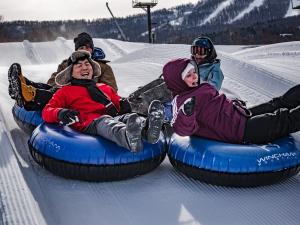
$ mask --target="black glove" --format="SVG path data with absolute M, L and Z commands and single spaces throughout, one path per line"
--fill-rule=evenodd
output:
M 187 99 L 186 99 L 184 103 L 183 104 L 183 108 L 182 110 L 185 115 L 188 116 L 192 115 L 194 111 L 195 105 L 195 96 L 192 97 Z
M 246 101 L 241 100 L 241 99 L 236 98 L 232 100 L 234 103 L 234 104 L 237 103 L 241 106 L 244 107 L 246 107 Z
M 79 117 L 78 119 L 79 112 L 74 110 L 68 109 L 63 109 L 61 110 L 60 110 L 58 114 L 58 118 L 61 124 L 62 123 L 64 125 L 70 125 L 74 123 L 79 122 Z
M 119 114 L 121 115 L 127 113 L 131 113 L 132 111 L 131 105 L 130 104 L 127 98 L 121 98 L 120 101 L 120 112 Z

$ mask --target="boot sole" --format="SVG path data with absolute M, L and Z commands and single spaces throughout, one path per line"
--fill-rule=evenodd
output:
M 21 94 L 21 83 L 19 77 L 21 73 L 21 70 L 20 65 L 16 64 L 14 64 L 13 63 L 12 68 L 9 72 L 8 78 L 9 82 L 9 88 L 11 88 L 11 90 L 9 92 L 11 97 L 16 100 L 17 104 L 18 105 L 22 107 L 23 105 L 23 98 Z M 14 95 L 10 94 L 13 93 L 14 93 Z
M 148 120 L 149 122 L 147 132 L 147 141 L 152 144 L 154 144 L 158 142 L 160 135 L 160 134 L 164 120 L 164 108 L 162 104 L 158 101 L 154 102 L 151 103 L 148 114 Z
M 138 115 L 136 114 L 132 114 L 128 119 L 126 123 L 126 131 L 127 141 L 129 146 L 131 150 L 131 152 L 136 152 L 140 151 L 143 147 L 142 139 L 141 134 L 143 126 L 142 127 L 142 122 Z

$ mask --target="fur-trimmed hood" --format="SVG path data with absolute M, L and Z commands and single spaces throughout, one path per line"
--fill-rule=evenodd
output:
M 72 71 L 74 63 L 78 61 L 80 59 L 88 59 L 88 60 L 92 66 L 93 70 L 93 78 L 94 80 L 101 76 L 101 69 L 98 63 L 91 59 L 91 54 L 87 51 L 83 50 L 79 50 L 74 52 L 73 52 L 70 57 L 69 60 L 70 65 L 65 69 L 58 73 L 55 78 L 55 82 L 57 85 L 62 87 L 63 86 L 69 85 L 72 77 Z

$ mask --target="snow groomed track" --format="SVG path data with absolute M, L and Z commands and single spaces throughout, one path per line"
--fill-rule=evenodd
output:
M 65 40 L 61 38 L 53 42 L 22 44 L 24 43 L 0 43 L 0 51 L 7 53 L 0 55 L 0 108 L 2 115 L 0 122 L 1 127 L 0 152 L 0 224 L 25 224 L 36 225 L 44 224 L 63 225 L 100 224 L 132 224 L 143 224 L 147 225 L 158 224 L 174 225 L 191 224 L 212 225 L 216 224 L 229 225 L 239 224 L 278 225 L 298 225 L 300 220 L 300 180 L 299 175 L 289 179 L 285 182 L 270 186 L 251 189 L 240 189 L 211 186 L 189 178 L 174 170 L 167 159 L 156 169 L 152 172 L 134 179 L 118 182 L 92 183 L 68 180 L 55 176 L 43 169 L 32 160 L 27 145 L 28 135 L 22 132 L 15 123 L 11 113 L 11 109 L 14 103 L 7 94 L 7 71 L 10 64 L 18 61 L 23 67 L 24 74 L 37 81 L 46 81 L 52 71 L 56 70 L 57 64 L 72 52 L 73 45 L 72 40 Z M 249 105 L 260 103 L 276 95 L 281 94 L 289 87 L 298 82 L 300 77 L 299 56 L 295 55 L 269 54 L 267 58 L 255 57 L 265 51 L 274 52 L 300 51 L 300 42 L 293 42 L 255 48 L 251 49 L 251 58 L 249 51 L 243 50 L 243 46 L 217 46 L 217 50 L 222 61 L 222 67 L 225 77 L 223 91 L 233 95 L 237 95 L 246 100 Z M 95 39 L 95 45 L 103 48 L 114 71 L 119 85 L 120 95 L 126 96 L 138 87 L 156 78 L 160 75 L 163 64 L 172 58 L 179 57 L 189 57 L 189 45 L 154 45 L 124 42 L 113 40 Z M 290 69 L 279 66 L 287 60 Z M 34 60 L 28 52 L 28 45 L 34 54 Z M 292 77 L 291 70 L 299 72 Z M 276 60 L 281 63 L 275 65 Z M 232 53 L 239 52 L 237 56 Z

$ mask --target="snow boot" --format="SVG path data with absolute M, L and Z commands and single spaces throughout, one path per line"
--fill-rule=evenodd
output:
M 33 101 L 36 93 L 36 88 L 30 85 L 27 85 L 26 82 L 25 78 L 22 74 L 21 68 L 20 64 L 16 63 L 13 63 L 10 67 L 8 72 L 9 90 L 9 94 L 11 98 L 16 100 L 17 105 L 22 106 L 20 107 L 24 106 L 24 101 L 27 102 Z
M 8 87 L 9 94 L 11 98 L 16 100 L 18 106 L 23 106 L 23 100 L 21 94 L 21 86 L 19 77 L 21 73 L 21 68 L 20 64 L 16 63 L 15 63 L 11 65 L 8 71 L 8 73 L 9 89 Z
M 251 111 L 252 115 L 253 116 L 260 115 L 266 113 L 272 113 L 278 109 L 282 107 L 283 104 L 280 97 L 276 98 L 274 98 L 268 102 L 263 103 L 256 106 L 254 106 L 248 109 Z
M 141 135 L 144 124 L 142 118 L 135 113 L 132 113 L 128 118 L 126 124 L 126 138 L 129 148 L 131 151 L 132 152 L 138 152 L 142 150 L 143 148 L 142 135 Z
M 146 126 L 143 133 L 146 140 L 148 142 L 152 144 L 154 144 L 158 142 L 160 135 L 161 129 L 162 131 L 162 127 L 164 120 L 164 107 L 159 100 L 153 100 L 150 105 L 148 111 L 148 117 L 146 120 Z
M 300 105 L 300 85 L 297 85 L 291 88 L 284 94 L 282 96 L 273 98 L 271 101 L 255 106 L 249 109 L 252 113 L 252 115 L 257 115 L 267 113 L 272 113 L 278 109 L 282 108 L 286 108 L 290 110 Z

